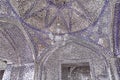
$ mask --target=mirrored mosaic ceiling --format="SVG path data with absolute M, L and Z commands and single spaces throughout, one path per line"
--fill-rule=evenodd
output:
M 102 11 L 105 6 L 107 0 L 99 0 L 101 1 L 96 0 L 92 1 L 94 0 L 89 1 L 87 0 L 39 0 L 17 0 L 19 1 L 14 0 L 10 0 L 11 6 L 14 10 L 17 16 L 17 17 L 22 18 L 19 20 L 25 24 L 31 26 L 31 27 L 40 31 L 41 30 L 45 32 L 50 32 L 59 34 L 60 33 L 69 33 L 79 31 L 84 29 L 90 26 L 90 25 L 94 25 L 97 20 L 101 14 Z
M 16 74 L 20 74 L 19 77 L 22 80 L 26 80 L 29 76 L 29 80 L 33 80 L 33 76 L 38 80 L 39 77 L 37 76 L 46 72 L 43 71 L 47 71 L 48 70 L 42 67 L 45 66 L 47 68 L 52 72 L 52 68 L 56 68 L 57 71 L 56 65 L 54 67 L 48 62 L 53 61 L 57 65 L 55 61 L 57 61 L 57 59 L 52 56 L 52 59 L 49 58 L 50 54 L 45 52 L 50 49 L 52 52 L 51 48 L 55 47 L 55 49 L 59 47 L 59 45 L 65 45 L 67 41 L 72 38 L 77 38 L 78 41 L 83 40 L 83 42 L 87 42 L 97 46 L 98 47 L 104 52 L 105 52 L 104 56 L 108 55 L 108 58 L 114 55 L 113 52 L 113 33 L 111 25 L 112 25 L 113 21 L 113 16 L 112 12 L 114 12 L 114 7 L 113 7 L 116 1 L 117 0 L 0 0 L 0 41 L 2 45 L 0 45 L 0 59 L 4 61 L 7 61 L 8 64 L 14 64 L 14 67 L 8 65 L 6 69 L 5 73 L 7 77 L 4 77 L 4 80 L 7 80 L 7 78 L 17 80 L 18 76 L 13 75 Z M 70 72 L 73 68 L 73 71 L 71 79 L 74 80 L 79 79 L 78 75 L 81 75 L 78 73 L 85 73 L 86 78 L 89 78 L 90 76 L 91 65 L 87 65 L 85 69 L 89 69 L 84 72 L 85 71 L 80 70 L 80 68 L 85 66 L 76 66 L 74 70 L 74 66 L 62 66 L 62 70 L 66 69 L 68 71 L 61 73 L 65 74 L 65 72 L 68 76 Z M 108 66 L 106 60 L 103 59 L 104 67 L 102 64 L 101 72 L 102 74 L 102 69 L 105 70 L 105 75 L 101 75 L 107 77 L 101 79 L 107 79 L 109 80 L 108 71 L 107 73 L 106 67 Z M 43 72 L 38 71 L 37 70 L 36 64 L 40 67 Z M 74 55 L 70 53 L 69 58 L 74 57 Z M 69 52 L 70 50 L 71 49 L 66 49 L 65 53 Z M 77 48 L 72 51 L 76 51 L 76 55 L 78 53 L 76 49 L 78 48 L 76 47 Z M 99 59 L 98 59 L 98 63 L 95 63 L 99 65 Z M 31 67 L 30 63 L 34 63 Z M 94 68 L 96 68 L 96 73 L 97 71 L 97 67 L 100 67 L 98 66 Z M 63 77 L 65 76 L 64 80 L 65 78 L 68 79 L 64 74 Z M 102 61 L 101 57 L 96 56 L 98 57 Z M 44 64 L 46 63 L 43 61 L 45 61 L 49 64 Z M 11 72 L 12 73 L 11 78 L 10 77 Z M 44 74 L 40 76 L 44 77 Z M 97 60 L 97 59 L 94 58 L 94 60 Z M 75 75 L 74 72 L 75 72 L 77 73 Z M 44 59 L 48 59 L 48 61 L 46 60 Z M 45 75 L 48 76 L 49 78 L 49 75 Z M 62 54 L 60 51 L 59 52 Z M 20 67 L 15 67 L 18 66 Z M 45 79 L 40 79 L 43 80 Z
M 23 45 L 28 46 L 27 50 L 26 51 L 30 51 L 29 47 L 33 46 L 32 48 L 34 48 L 35 52 L 34 58 L 45 49 L 53 45 L 57 42 L 63 41 L 67 40 L 68 36 L 69 35 L 80 38 L 93 43 L 108 50 L 110 49 L 110 45 L 111 31 L 109 27 L 109 21 L 105 19 L 111 19 L 111 15 L 107 13 L 109 13 L 110 6 L 109 4 L 109 0 L 89 0 L 91 1 L 85 0 L 1 0 L 0 3 L 1 4 L 0 9 L 0 22 L 1 28 L 0 28 L 2 35 L 6 35 L 4 37 L 8 36 L 7 37 L 8 42 L 12 44 L 13 50 L 14 52 L 18 45 L 19 46 L 20 50 L 16 51 L 24 51 L 20 53 L 17 55 L 21 54 L 25 51 L 21 49 L 24 49 Z M 32 53 L 29 57 L 33 56 Z M 25 53 L 28 54 L 27 52 Z
M 96 1 L 90 0 L 92 1 L 82 0 L 43 0 L 39 1 L 31 0 L 26 0 L 20 1 L 22 0 L 15 1 L 17 0 L 11 0 L 12 5 L 14 9 L 15 9 L 17 14 L 21 17 L 24 22 L 27 23 L 37 29 L 45 31 L 49 31 L 55 33 L 65 33 L 78 31 L 84 29 L 95 22 L 99 16 L 104 5 L 104 0 L 98 1 L 94 0 Z M 14 4 L 18 4 L 16 5 L 14 7 Z M 97 7 L 94 7 L 95 6 Z M 81 26 L 78 26 L 79 25 Z
M 29 28 L 33 30 L 31 32 L 30 30 L 31 34 L 34 29 L 33 35 L 41 34 L 41 38 L 44 38 L 46 35 L 47 37 L 55 34 L 62 35 L 67 33 L 72 34 L 79 32 L 85 31 L 90 33 L 84 33 L 88 35 L 89 35 L 92 40 L 93 38 L 94 37 L 88 34 L 93 32 L 93 31 L 91 32 L 86 30 L 87 29 L 90 27 L 95 26 L 97 23 L 102 14 L 105 9 L 106 6 L 108 2 L 107 0 L 99 1 L 92 1 L 92 0 L 88 3 L 85 2 L 85 0 L 81 1 L 77 0 L 73 0 L 67 1 L 68 0 L 63 1 L 59 0 L 57 1 L 51 0 L 53 1 L 48 0 L 34 1 L 17 1 L 11 0 L 9 3 L 9 7 L 10 5 L 15 15 L 23 25 L 27 27 L 27 31 L 28 29 Z M 98 35 L 94 35 L 94 36 L 98 36 L 100 32 L 101 33 L 104 29 L 101 31 L 99 27 L 99 32 L 97 33 Z M 95 29 L 98 30 L 98 27 Z M 105 38 L 105 40 L 103 39 L 105 42 L 106 40 Z M 93 41 L 97 41 L 99 40 L 95 40 Z M 92 33 L 95 34 L 97 34 L 96 33 Z M 42 35 L 46 34 L 45 35 L 45 36 Z M 86 6 L 87 5 L 89 6 Z M 95 6 L 97 7 L 94 7 Z

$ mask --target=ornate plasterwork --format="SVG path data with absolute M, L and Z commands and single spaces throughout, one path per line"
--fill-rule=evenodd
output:
M 100 48 L 107 53 L 107 58 L 111 58 L 108 56 L 113 56 L 112 49 L 112 28 L 110 27 L 112 22 L 113 17 L 112 13 L 114 2 L 114 0 L 64 0 L 1 0 L 0 3 L 0 27 L 2 24 L 2 28 L 1 26 L 0 29 L 8 29 L 14 24 L 14 28 L 10 30 L 8 30 L 8 33 L 11 37 L 15 42 L 17 44 L 13 46 L 18 49 L 17 50 L 17 54 L 18 54 L 16 62 L 17 66 L 20 66 L 25 64 L 32 60 L 36 63 L 40 62 L 42 56 L 44 56 L 47 51 L 47 50 L 51 49 L 52 52 L 53 47 L 59 48 L 59 45 L 64 45 L 67 40 L 69 40 L 70 36 L 79 38 L 78 39 L 79 42 L 81 38 L 85 42 L 93 43 L 91 44 L 95 45 Z M 30 52 L 26 54 L 22 53 L 24 52 Z M 5 25 L 6 24 L 10 25 L 9 26 L 9 27 Z M 29 45 L 27 47 L 23 46 L 25 45 Z M 15 51 L 12 53 L 16 55 Z M 13 60 L 9 59 L 13 62 L 15 61 Z M 15 35 L 16 33 L 17 37 Z M 23 62 L 27 61 L 26 62 L 26 63 Z M 17 35 L 22 35 L 20 36 Z M 13 41 L 12 44 L 14 43 Z M 19 48 L 17 47 L 20 46 Z M 28 51 L 27 50 L 28 47 Z

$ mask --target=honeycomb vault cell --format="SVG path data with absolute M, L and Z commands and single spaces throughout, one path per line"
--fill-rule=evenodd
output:
M 62 67 L 62 80 L 91 80 L 90 72 L 90 68 L 89 64 L 85 65 L 73 64 L 63 64 Z
M 66 33 L 67 33 L 79 31 L 84 29 L 88 27 L 93 24 L 98 19 L 101 12 L 104 8 L 103 7 L 105 4 L 105 0 L 99 0 L 101 1 L 95 0 L 38 0 L 37 2 L 34 0 L 33 1 L 29 0 L 19 1 L 21 0 L 15 1 L 17 0 L 10 0 L 11 2 L 11 4 L 18 13 L 20 16 L 23 22 L 24 23 L 36 29 L 45 31 L 49 31 L 53 33 L 58 33 L 57 30 L 59 29 L 61 34 Z M 16 4 L 15 6 L 13 3 L 13 1 Z

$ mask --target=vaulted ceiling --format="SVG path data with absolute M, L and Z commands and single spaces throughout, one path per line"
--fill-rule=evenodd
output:
M 65 40 L 67 35 L 70 35 L 82 38 L 87 41 L 91 41 L 93 43 L 106 49 L 110 49 L 110 43 L 111 29 L 110 24 L 107 24 L 111 21 L 106 20 L 105 21 L 106 17 L 111 19 L 113 19 L 112 18 L 111 14 L 107 14 L 111 8 L 110 6 L 112 6 L 109 0 L 1 0 L 0 3 L 0 45 L 1 43 L 0 47 L 0 58 L 8 62 L 15 64 L 21 64 L 30 63 L 37 59 L 37 56 L 45 49 L 53 45 L 54 45 L 55 42 L 59 41 L 63 41 Z

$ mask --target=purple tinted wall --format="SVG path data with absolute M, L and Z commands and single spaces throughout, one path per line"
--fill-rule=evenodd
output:
M 116 3 L 115 8 L 115 10 L 114 17 L 115 15 L 114 20 L 114 47 L 116 57 L 118 55 L 120 55 L 120 3 Z

